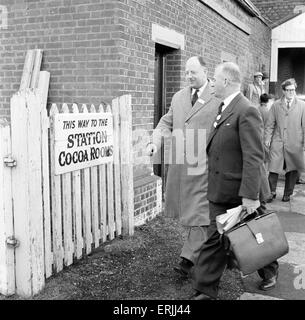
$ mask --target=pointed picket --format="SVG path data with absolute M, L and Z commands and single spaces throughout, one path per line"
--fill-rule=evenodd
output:
M 86 253 L 87 254 L 91 253 L 92 249 L 91 245 L 92 243 L 91 222 L 91 204 L 90 183 L 90 170 L 91 169 L 87 168 L 82 170 L 82 185 L 83 207 L 83 223 L 84 237 Z M 83 104 L 81 110 L 82 113 L 88 113 L 88 110 L 85 104 Z
M 42 164 L 42 177 L 43 209 L 44 237 L 44 245 L 45 267 L 45 273 L 46 279 L 52 275 L 52 268 L 53 260 L 51 238 L 51 221 L 50 198 L 50 183 L 49 160 L 49 119 L 47 113 L 47 102 L 49 83 L 50 77 L 50 73 L 46 71 L 39 72 L 38 93 L 41 99 L 41 110 L 40 114 L 41 120 L 41 142 L 42 156 L 41 160 Z
M 54 157 L 55 153 L 55 118 L 59 111 L 56 104 L 52 104 L 50 111 L 50 132 L 51 168 L 51 192 L 52 224 L 52 236 L 53 248 L 54 268 L 55 272 L 60 272 L 63 268 L 63 261 L 62 228 L 62 213 L 61 206 L 62 208 L 61 189 L 61 179 L 60 175 L 55 175 L 55 161 Z
M 107 238 L 107 195 L 106 191 L 107 187 L 106 174 L 106 164 L 101 164 L 98 169 L 99 179 L 99 218 L 101 233 L 101 237 L 103 242 L 105 242 Z M 100 113 L 104 113 L 104 110 L 103 105 L 100 105 L 98 109 L 99 114 Z
M 62 175 L 62 192 L 63 210 L 62 215 L 63 213 L 63 227 L 64 249 L 64 262 L 65 266 L 70 266 L 73 262 L 73 251 L 72 226 L 72 202 L 71 179 L 71 171 Z M 69 108 L 67 104 L 63 104 L 62 109 L 62 113 L 69 113 Z
M 93 235 L 94 247 L 96 248 L 99 246 L 100 234 L 98 216 L 98 179 L 97 166 L 94 166 L 90 168 L 91 178 L 91 190 L 92 200 L 91 204 L 92 214 L 92 231 Z M 96 113 L 95 105 L 91 105 L 90 109 L 90 113 Z
M 115 215 L 116 235 L 121 235 L 122 230 L 121 203 L 121 186 L 120 155 L 120 147 L 119 149 L 120 141 L 120 128 L 119 107 L 119 103 L 118 98 L 112 101 L 113 125 L 113 131 L 114 161 L 114 182 L 115 204 Z
M 82 229 L 82 218 L 81 195 L 81 171 L 77 170 L 72 172 L 72 205 L 74 233 L 75 257 L 78 259 L 82 257 L 83 242 Z M 78 107 L 75 103 L 72 106 L 72 113 L 76 114 L 79 113 Z
M 113 163 L 108 163 L 110 164 L 106 164 L 107 182 L 107 207 L 108 211 L 107 212 L 108 220 L 108 224 L 109 238 L 110 240 L 114 239 L 115 226 L 114 217 L 114 197 L 113 176 Z M 111 109 L 110 105 L 107 105 L 106 110 L 106 112 L 112 112 Z
M 26 94 L 26 102 L 28 110 L 28 150 L 29 174 L 28 172 L 29 184 L 29 226 L 30 232 L 32 268 L 31 267 L 32 279 L 32 295 L 39 293 L 44 286 L 45 282 L 44 267 L 44 256 L 43 223 L 43 209 L 41 160 L 42 156 L 41 143 L 41 135 L 36 132 L 41 126 L 41 119 L 40 115 L 41 105 L 41 99 L 39 95 L 34 92 Z

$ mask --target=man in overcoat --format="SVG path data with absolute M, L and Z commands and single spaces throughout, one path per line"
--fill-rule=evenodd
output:
M 210 217 L 210 225 L 208 229 L 208 239 L 202 246 L 198 261 L 193 271 L 193 287 L 195 291 L 193 299 L 198 300 L 208 300 L 217 298 L 220 280 L 228 262 L 228 256 L 217 229 L 216 220 L 217 216 L 224 213 L 229 209 L 242 205 L 249 215 L 257 209 L 263 211 L 260 201 L 260 194 L 262 182 L 264 155 L 263 141 L 262 137 L 263 129 L 262 119 L 258 111 L 240 91 L 241 79 L 239 68 L 235 63 L 227 62 L 218 66 L 215 71 L 215 96 L 219 97 L 222 102 L 219 106 L 217 115 L 207 143 L 208 165 L 208 194 Z M 273 286 L 276 281 L 278 264 L 276 261 L 258 272 L 263 279 L 260 288 L 266 290 Z
M 184 240 L 179 263 L 174 269 L 182 275 L 187 276 L 190 270 L 197 260 L 201 245 L 207 238 L 206 230 L 210 222 L 208 210 L 207 191 L 207 163 L 205 147 L 210 128 L 216 115 L 218 100 L 214 98 L 212 84 L 207 78 L 207 67 L 202 57 L 194 56 L 187 60 L 185 68 L 185 74 L 188 85 L 173 96 L 169 110 L 160 120 L 152 135 L 152 142 L 147 147 L 148 154 L 152 155 L 161 147 L 162 137 L 170 135 L 172 139 L 171 158 L 166 182 L 165 205 L 165 215 L 174 218 L 178 218 L 184 228 L 183 240 Z
M 254 73 L 254 78 L 253 83 L 250 83 L 247 88 L 246 92 L 246 96 L 252 103 L 254 105 L 258 107 L 260 104 L 260 97 L 265 91 L 264 84 L 262 80 L 263 76 L 263 73 L 259 72 L 255 72 L 257 73 Z
M 286 172 L 285 177 L 285 186 L 282 201 L 286 202 L 290 201 L 290 197 L 293 193 L 294 187 L 298 177 L 298 172 L 304 171 L 304 148 L 305 126 L 305 103 L 296 97 L 296 91 L 297 85 L 295 79 L 288 79 L 282 83 L 283 97 L 275 102 L 272 106 L 270 110 L 265 132 L 265 143 L 269 150 L 269 156 L 270 160 L 269 167 L 269 182 L 272 195 L 269 202 L 273 200 L 276 196 L 276 188 L 279 174 L 284 171 Z

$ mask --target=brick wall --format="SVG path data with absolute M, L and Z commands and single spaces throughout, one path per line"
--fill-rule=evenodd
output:
M 236 57 L 244 75 L 244 87 L 251 81 L 253 72 L 261 69 L 263 63 L 269 73 L 270 45 L 270 29 L 258 19 L 251 17 L 233 1 L 217 1 L 224 5 L 237 17 L 253 29 L 253 34 L 249 36 L 198 0 L 176 0 L 170 1 L 148 0 L 122 0 L 119 5 L 120 17 L 118 21 L 124 28 L 125 37 L 122 41 L 122 60 L 128 62 L 128 68 L 134 70 L 135 78 L 130 78 L 127 73 L 121 77 L 125 90 L 132 93 L 134 109 L 134 128 L 151 130 L 153 126 L 154 99 L 153 92 L 154 88 L 153 75 L 155 43 L 151 39 L 151 24 L 154 23 L 184 34 L 186 42 L 185 49 L 173 58 L 169 55 L 167 60 L 168 66 L 167 78 L 171 79 L 171 68 L 181 69 L 175 71 L 174 82 L 171 87 L 170 80 L 168 82 L 166 100 L 168 108 L 173 92 L 184 85 L 184 64 L 187 58 L 196 54 L 202 54 L 208 63 L 209 75 L 213 74 L 215 66 L 219 63 L 222 52 L 228 52 Z M 135 176 L 142 176 L 146 166 L 136 166 L 135 171 Z M 177 78 L 179 74 L 181 79 Z
M 51 78 L 48 103 L 74 102 L 78 103 L 99 104 L 101 100 L 109 102 L 117 96 L 127 93 L 132 94 L 133 118 L 133 129 L 153 130 L 154 117 L 154 72 L 155 44 L 152 38 L 152 22 L 185 35 L 185 49 L 174 51 L 166 56 L 166 105 L 169 106 L 172 95 L 185 84 L 184 77 L 184 63 L 190 56 L 202 54 L 208 65 L 209 75 L 212 76 L 216 65 L 221 62 L 222 53 L 227 53 L 236 58 L 242 70 L 244 87 L 252 78 L 252 74 L 264 64 L 269 71 L 270 43 L 270 29 L 258 19 L 251 17 L 233 0 L 217 0 L 216 2 L 253 30 L 250 36 L 198 0 L 174 0 L 168 1 L 152 0 L 2 0 L 2 4 L 8 6 L 9 16 L 9 25 L 7 30 L 1 30 L 0 61 L 0 116 L 9 117 L 9 98 L 19 87 L 25 55 L 28 49 L 39 48 L 44 50 L 42 69 L 51 71 Z M 134 166 L 135 191 L 141 190 L 147 194 L 151 191 L 145 190 L 145 185 L 155 183 L 153 178 L 145 179 L 150 175 L 151 169 L 149 165 L 140 163 Z M 134 154 L 135 160 L 141 160 L 141 152 L 137 149 Z
M 51 77 L 48 103 L 74 102 L 99 104 L 103 100 L 110 102 L 119 92 L 122 88 L 119 78 L 122 71 L 118 63 L 120 59 L 118 41 L 121 35 L 122 26 L 116 23 L 116 1 L 110 0 L 46 0 L 42 1 L 20 0 L 2 0 L 2 4 L 7 6 L 9 14 L 8 19 L 8 28 L 0 33 L 1 41 L 0 52 L 1 56 L 0 69 L 1 84 L 0 91 L 0 116 L 9 116 L 9 98 L 19 87 L 25 56 L 27 49 L 40 48 L 44 50 L 42 68 L 51 72 Z

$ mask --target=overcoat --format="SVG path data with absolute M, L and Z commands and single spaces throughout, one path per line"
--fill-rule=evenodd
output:
M 165 198 L 165 214 L 169 217 L 180 219 L 181 224 L 185 226 L 202 226 L 210 224 L 207 196 L 207 167 L 206 144 L 212 124 L 215 119 L 220 101 L 214 97 L 213 90 L 209 83 L 192 108 L 191 102 L 191 88 L 187 87 L 179 91 L 173 96 L 169 110 L 160 120 L 153 134 L 153 141 L 159 148 L 161 144 L 160 130 L 164 136 L 171 132 L 171 156 L 167 176 Z
M 286 166 L 285 171 L 287 172 L 295 170 L 300 171 L 304 171 L 304 155 L 303 151 L 304 147 L 305 123 L 305 103 L 297 98 L 294 99 L 289 109 L 286 106 L 284 97 L 274 102 L 270 110 L 265 132 L 265 141 L 266 145 L 270 144 L 269 158 L 270 156 L 269 171 L 280 174 L 283 170 L 285 160 Z
M 260 97 L 264 92 L 265 94 L 265 90 L 263 86 L 259 86 L 253 83 L 250 83 L 247 88 L 246 92 L 246 96 L 255 106 L 259 106 L 260 104 Z

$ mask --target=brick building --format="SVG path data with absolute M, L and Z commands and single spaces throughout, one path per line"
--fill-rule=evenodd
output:
M 305 36 L 305 0 L 281 0 L 277 1 L 265 0 L 252 0 L 259 9 L 261 13 L 270 24 L 272 31 L 272 49 L 271 64 L 270 87 L 270 92 L 274 94 L 277 98 L 281 96 L 282 92 L 280 84 L 286 79 L 294 77 L 298 83 L 297 94 L 305 98 Z
M 133 129 L 152 130 L 169 106 L 172 95 L 184 85 L 184 62 L 192 55 L 204 55 L 211 76 L 215 66 L 222 61 L 235 61 L 240 65 L 243 75 L 243 83 L 245 87 L 252 79 L 253 72 L 258 70 L 270 72 L 271 31 L 266 21 L 249 0 L 172 0 L 168 1 L 152 0 L 0 0 L 8 12 L 8 25 L 0 30 L 0 98 L 0 117 L 9 117 L 10 108 L 9 101 L 12 94 L 18 90 L 20 82 L 26 51 L 30 49 L 39 48 L 44 50 L 42 69 L 50 71 L 51 76 L 48 103 L 77 103 L 98 104 L 102 101 L 110 102 L 114 97 L 127 93 L 132 94 L 133 116 Z M 138 223 L 157 214 L 160 208 L 156 208 L 156 200 L 160 195 L 161 180 L 158 176 L 164 176 L 164 166 L 154 166 L 155 175 L 151 175 L 152 165 L 138 164 L 134 166 L 135 198 L 135 213 Z M 140 158 L 140 152 L 134 151 L 135 159 Z

